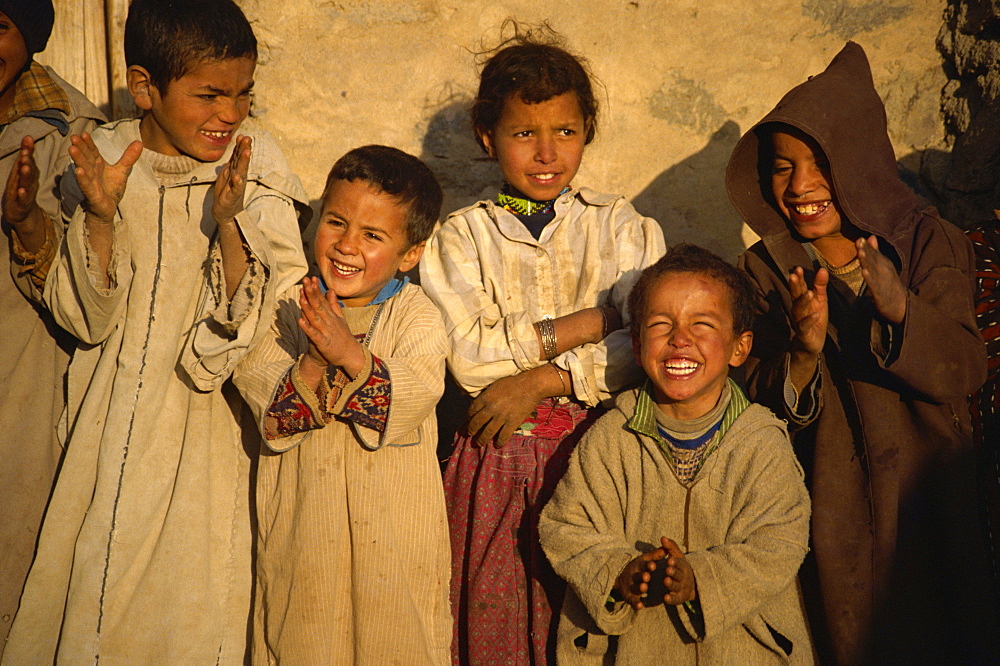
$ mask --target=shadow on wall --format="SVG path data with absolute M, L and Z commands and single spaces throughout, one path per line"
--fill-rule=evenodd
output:
M 471 101 L 462 95 L 451 95 L 431 116 L 424 136 L 420 158 L 431 168 L 444 190 L 442 217 L 457 209 L 465 207 L 487 196 L 491 196 L 502 180 L 501 172 L 495 162 L 488 157 L 475 140 L 471 125 L 470 114 Z
M 683 242 L 692 243 L 709 249 L 732 261 L 743 251 L 742 223 L 737 213 L 729 202 L 725 186 L 725 171 L 731 154 L 741 134 L 738 124 L 728 119 L 715 131 L 704 148 L 665 170 L 631 201 L 641 214 L 655 218 L 662 228 L 668 247 Z

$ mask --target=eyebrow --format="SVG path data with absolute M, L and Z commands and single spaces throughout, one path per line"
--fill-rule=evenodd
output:
M 217 95 L 227 95 L 229 90 L 218 88 L 209 84 L 205 84 L 197 89 L 203 91 Z M 255 83 L 252 81 L 247 87 L 240 91 L 240 94 L 247 93 L 253 90 Z

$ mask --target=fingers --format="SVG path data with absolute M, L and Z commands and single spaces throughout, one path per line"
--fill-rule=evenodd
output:
M 141 155 L 143 150 L 143 144 L 138 140 L 132 142 L 126 149 L 115 166 L 129 174 Z M 87 134 L 88 139 L 91 138 Z M 93 145 L 92 138 L 91 145 Z
M 825 299 L 827 295 L 827 289 L 829 282 L 829 272 L 824 268 L 819 268 L 814 277 L 813 290 L 818 298 Z
M 661 536 L 661 547 L 671 556 L 677 557 L 678 556 L 683 556 L 683 552 L 674 540 Z
M 802 267 L 797 266 L 789 273 L 789 289 L 792 300 L 797 300 L 808 293 L 808 287 L 807 287 Z

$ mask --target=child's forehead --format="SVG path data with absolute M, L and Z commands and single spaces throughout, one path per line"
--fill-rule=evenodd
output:
M 398 225 L 401 231 L 405 231 L 406 219 L 409 214 L 409 207 L 402 202 L 399 197 L 388 193 L 376 184 L 360 179 L 349 180 L 333 178 L 323 194 L 322 209 L 323 214 L 337 214 L 346 216 L 363 210 L 375 214 L 368 216 L 373 222 L 377 220 L 386 225 Z
M 732 305 L 731 301 L 732 295 L 729 285 L 719 276 L 709 271 L 693 270 L 667 270 L 649 285 L 649 296 L 648 301 L 653 301 L 658 294 L 667 295 L 683 298 L 689 298 L 702 304 L 706 307 L 710 305 L 720 306 L 720 314 L 731 315 Z
M 194 56 L 187 61 L 179 78 L 171 80 L 170 84 L 182 82 L 189 85 L 211 85 L 215 86 L 224 85 L 228 88 L 242 88 L 252 84 L 257 62 L 256 58 L 250 55 L 245 56 L 220 58 L 201 56 Z
M 778 125 L 768 132 L 767 145 L 774 156 L 786 156 L 790 154 L 799 153 L 807 151 L 817 158 L 826 158 L 826 154 L 816 139 L 807 133 L 795 127 L 784 125 Z

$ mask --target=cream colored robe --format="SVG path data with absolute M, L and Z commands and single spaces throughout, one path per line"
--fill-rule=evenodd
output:
M 418 286 L 408 285 L 387 301 L 368 348 L 386 365 L 392 383 L 388 419 L 383 434 L 339 416 L 322 428 L 269 441 L 261 447 L 257 491 L 258 522 L 257 575 L 253 657 L 256 664 L 446 664 L 450 661 L 451 617 L 448 598 L 450 548 L 442 482 L 436 454 L 437 431 L 434 407 L 442 393 L 447 343 L 441 315 Z M 299 286 L 282 298 L 271 334 L 240 365 L 233 378 L 258 418 L 261 431 L 279 383 L 308 346 L 308 340 L 297 324 Z M 347 308 L 344 312 L 353 333 L 364 334 L 367 329 L 363 308 Z M 364 371 L 342 393 L 350 396 L 369 376 Z M 302 393 L 315 400 L 309 389 Z
M 0 242 L 0 261 L 12 267 L 0 276 L 0 391 L 0 556 L 0 656 L 34 553 L 35 543 L 63 449 L 56 432 L 56 424 L 65 404 L 65 374 L 74 342 L 71 336 L 57 327 L 47 312 L 27 299 L 18 289 L 15 278 L 21 267 L 10 261 L 10 230 L 5 228 L 8 238 Z M 75 89 L 46 67 L 49 76 L 67 93 L 71 108 L 66 120 L 70 128 L 65 136 L 52 124 L 36 117 L 23 117 L 8 125 L 0 133 L 0 183 L 4 184 L 19 153 L 21 140 L 28 134 L 35 139 L 34 158 L 38 167 L 40 185 L 36 200 L 53 221 L 59 222 L 58 182 L 69 162 L 70 135 L 90 130 L 105 119 L 95 106 Z
M 620 664 L 719 664 L 812 663 L 812 645 L 797 592 L 796 573 L 807 551 L 810 505 L 801 470 L 795 458 L 784 425 L 765 408 L 751 403 L 729 428 L 716 450 L 707 458 L 689 490 L 679 482 L 666 455 L 652 438 L 635 433 L 626 425 L 635 410 L 637 389 L 619 395 L 614 409 L 597 421 L 581 440 L 550 503 L 544 508 L 538 529 L 543 547 L 553 567 L 570 585 L 559 623 L 557 645 L 559 664 L 603 664 L 608 653 Z M 636 611 L 621 602 L 609 610 L 605 603 L 619 573 L 634 558 L 659 546 L 661 535 L 675 540 L 684 552 L 695 573 L 704 626 L 702 632 L 683 607 L 660 605 Z M 792 643 L 791 654 L 787 656 L 768 629 L 768 625 Z
M 241 664 L 244 659 L 251 590 L 251 547 L 248 493 L 250 460 L 241 447 L 237 402 L 224 396 L 222 384 L 258 335 L 264 333 L 277 296 L 306 272 L 293 201 L 306 198 L 272 139 L 247 124 L 240 130 L 255 137 L 244 210 L 236 219 L 255 258 L 230 306 L 226 301 L 214 220 L 211 216 L 211 187 L 229 152 L 216 164 L 201 164 L 168 187 L 159 186 L 146 152 L 134 167 L 115 224 L 111 290 L 91 271 L 82 211 L 77 208 L 45 285 L 44 299 L 57 321 L 82 340 L 69 370 L 68 441 L 66 455 L 42 529 L 38 551 L 8 643 L 5 663 L 126 663 Z M 118 122 L 94 131 L 95 143 L 108 163 L 115 163 L 131 140 L 138 137 L 137 120 Z

